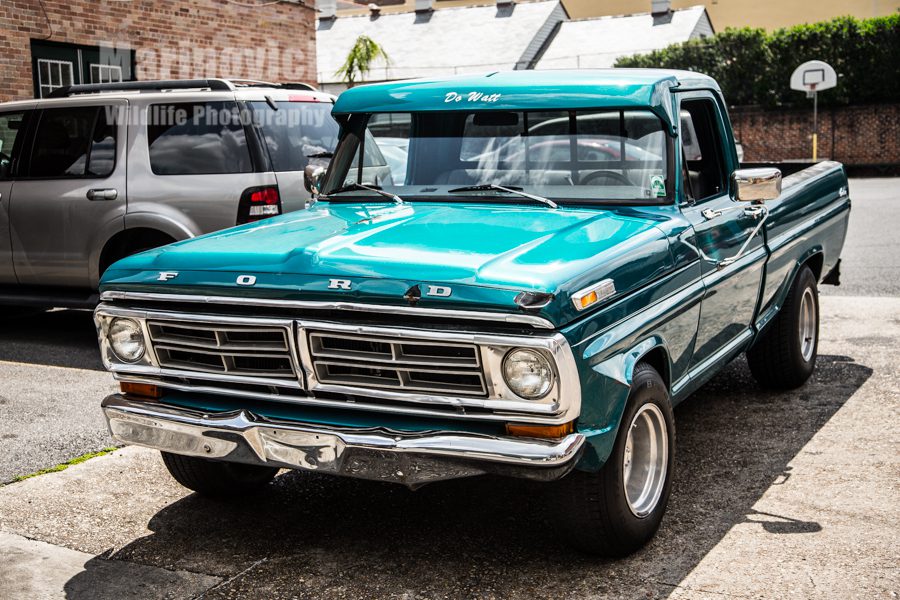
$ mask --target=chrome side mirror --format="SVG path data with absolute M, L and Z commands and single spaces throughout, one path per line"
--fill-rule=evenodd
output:
M 782 183 L 782 176 L 780 170 L 776 168 L 761 168 L 739 169 L 732 174 L 736 196 L 735 200 L 748 202 L 761 203 L 776 199 L 781 195 Z
M 318 195 L 320 192 L 320 188 L 326 169 L 321 166 L 315 165 L 308 165 L 304 170 L 304 187 L 314 195 Z

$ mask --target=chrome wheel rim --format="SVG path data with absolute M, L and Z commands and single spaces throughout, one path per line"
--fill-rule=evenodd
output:
M 807 286 L 802 296 L 800 306 L 799 331 L 799 335 L 801 355 L 805 362 L 809 362 L 812 358 L 815 349 L 816 341 L 816 326 L 817 322 L 816 307 L 812 289 Z
M 649 403 L 642 406 L 635 415 L 629 427 L 625 445 L 623 461 L 623 482 L 627 502 L 632 513 L 639 518 L 644 517 L 653 512 L 660 500 L 665 484 L 668 462 L 668 439 L 666 422 L 658 406 Z

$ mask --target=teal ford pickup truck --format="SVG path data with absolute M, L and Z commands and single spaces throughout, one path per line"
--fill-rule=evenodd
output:
M 675 446 L 673 408 L 738 355 L 746 351 L 752 372 L 762 386 L 786 389 L 802 385 L 815 367 L 818 333 L 818 283 L 836 283 L 850 205 L 846 175 L 838 163 L 821 162 L 784 177 L 773 167 L 741 168 L 721 92 L 714 80 L 695 73 L 651 70 L 528 71 L 371 85 L 348 90 L 334 104 L 342 134 L 327 171 L 307 173 L 318 199 L 309 209 L 145 252 L 113 264 L 101 281 L 102 302 L 95 315 L 103 359 L 122 387 L 102 404 L 112 435 L 121 442 L 159 449 L 173 478 L 201 494 L 235 495 L 263 488 L 282 467 L 419 486 L 431 482 L 488 473 L 550 481 L 562 530 L 578 548 L 608 556 L 623 556 L 650 540 L 660 523 L 670 494 Z

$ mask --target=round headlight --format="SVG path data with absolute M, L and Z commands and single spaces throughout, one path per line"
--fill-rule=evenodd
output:
M 546 395 L 550 390 L 553 384 L 553 372 L 549 361 L 539 352 L 527 349 L 515 349 L 508 353 L 503 362 L 503 375 L 506 383 L 512 391 L 523 398 L 532 399 L 539 399 Z
M 131 363 L 138 361 L 145 353 L 145 344 L 143 334 L 140 326 L 135 320 L 124 318 L 114 318 L 110 324 L 107 335 L 110 346 L 115 355 L 124 362 Z

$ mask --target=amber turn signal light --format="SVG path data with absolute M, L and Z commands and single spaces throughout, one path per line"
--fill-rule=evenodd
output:
M 574 432 L 574 421 L 560 425 L 544 426 L 510 424 L 506 424 L 506 430 L 507 434 L 512 436 L 541 438 L 558 439 Z
M 120 382 L 120 389 L 122 393 L 127 394 L 157 399 L 161 397 L 161 391 L 156 385 L 128 382 Z
M 598 295 L 596 291 L 591 291 L 580 299 L 581 308 L 583 309 L 588 307 L 598 301 Z

